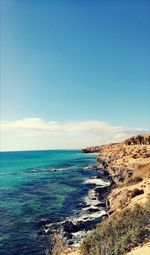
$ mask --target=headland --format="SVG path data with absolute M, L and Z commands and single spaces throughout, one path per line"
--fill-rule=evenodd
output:
M 88 166 L 89 170 L 97 170 L 101 177 L 106 178 L 109 183 L 102 186 L 99 181 L 99 177 L 96 177 L 98 186 L 92 191 L 97 193 L 99 203 L 103 203 L 105 214 L 104 212 L 105 217 L 98 218 L 98 225 L 93 224 L 93 230 L 87 232 L 87 236 L 83 240 L 80 240 L 80 247 L 70 247 L 61 254 L 77 255 L 118 254 L 141 255 L 146 254 L 150 254 L 150 223 L 148 219 L 150 216 L 150 135 L 139 135 L 129 138 L 122 142 L 105 145 L 90 147 L 83 149 L 83 153 L 98 153 L 96 165 L 92 166 Z M 109 247 L 110 251 L 108 252 L 100 250 L 100 242 L 103 242 L 107 235 L 108 240 L 111 244 L 107 244 L 104 249 Z M 116 233 L 116 229 L 122 228 L 121 223 L 119 224 L 119 219 L 124 225 L 122 232 L 122 235 L 124 239 L 119 242 L 116 236 L 121 232 Z M 93 206 L 93 211 L 96 210 L 97 216 L 100 212 L 100 209 L 94 205 L 89 204 L 89 209 L 91 206 L 91 213 Z M 114 234 L 110 237 L 107 232 L 108 230 Z M 102 231 L 106 236 L 105 237 L 101 236 Z M 111 230 L 108 228 L 114 224 Z M 136 227 L 132 225 L 137 225 L 141 228 Z M 112 242 L 114 244 L 111 251 Z M 96 248 L 92 248 L 94 244 Z M 145 216 L 145 221 L 142 220 Z M 124 220 L 128 221 L 125 224 Z M 90 182 L 95 181 L 91 179 Z M 116 219 L 117 214 L 118 220 Z

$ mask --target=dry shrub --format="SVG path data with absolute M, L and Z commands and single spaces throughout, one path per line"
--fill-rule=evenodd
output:
M 56 233 L 55 233 L 52 238 L 52 255 L 61 255 L 61 253 L 66 251 L 67 247 L 64 242 L 63 238 L 60 234 Z
M 148 165 L 143 164 L 145 165 L 139 164 L 134 170 L 133 178 L 134 177 L 138 177 L 136 176 L 143 178 L 143 179 L 148 178 L 150 178 L 150 163 L 146 164 Z
M 107 219 L 100 224 L 93 232 L 88 235 L 86 239 L 82 243 L 80 249 L 82 255 L 123 255 L 133 247 L 138 245 L 138 244 L 143 242 L 147 238 L 149 238 L 149 232 L 147 232 L 147 225 L 150 224 L 150 202 L 149 200 L 145 206 L 136 205 L 132 208 L 128 208 L 124 209 L 120 212 L 116 212 Z
M 128 196 L 127 195 L 124 197 L 119 201 L 118 208 L 122 209 L 127 205 L 128 201 Z
M 135 176 L 135 177 L 130 178 L 126 180 L 126 185 L 129 185 L 127 186 L 137 184 L 139 182 L 143 181 L 143 178 L 139 176 Z
M 136 184 L 141 181 L 145 179 L 146 178 L 150 178 L 150 163 L 146 164 L 148 165 L 142 164 L 140 164 L 135 167 L 133 173 L 132 177 L 128 178 L 125 179 L 125 184 L 127 185 L 131 185 Z
M 130 199 L 131 197 L 132 190 L 127 190 L 126 195 L 126 197 Z

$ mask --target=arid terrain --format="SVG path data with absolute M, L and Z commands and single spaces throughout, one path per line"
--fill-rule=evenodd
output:
M 140 206 L 145 205 L 150 198 L 150 135 L 146 135 L 142 136 L 139 135 L 128 139 L 120 143 L 91 147 L 84 149 L 83 152 L 88 153 L 92 153 L 96 152 L 99 153 L 97 159 L 97 164 L 96 166 L 98 171 L 106 172 L 110 175 L 113 184 L 106 201 L 106 205 L 108 210 L 108 216 L 122 211 L 128 208 L 134 208 L 135 205 L 139 204 Z M 146 255 L 150 254 L 150 229 L 149 225 L 146 225 L 147 231 L 142 243 L 140 243 L 134 249 L 134 246 L 128 254 L 126 251 L 126 254 L 131 255 Z M 76 255 L 80 255 L 80 248 L 67 251 L 62 254 Z

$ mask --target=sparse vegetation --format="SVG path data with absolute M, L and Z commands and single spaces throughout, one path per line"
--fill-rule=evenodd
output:
M 133 175 L 131 177 L 127 177 L 125 180 L 125 184 L 129 186 L 130 185 L 132 185 L 137 184 L 137 183 L 142 181 L 146 178 L 150 178 L 150 164 L 144 165 L 141 164 L 137 165 L 133 172 Z
M 127 205 L 128 201 L 128 196 L 126 195 L 123 199 L 118 202 L 118 208 L 121 208 L 122 209 Z
M 65 252 L 67 248 L 64 242 L 63 237 L 59 234 L 55 233 L 52 238 L 52 255 L 59 255 L 63 253 L 61 252 Z
M 134 170 L 133 178 L 136 177 L 141 177 L 142 179 L 149 178 L 150 178 L 150 163 L 146 164 L 148 165 L 141 164 L 137 165 L 135 169 Z
M 81 248 L 81 255 L 121 255 L 135 246 L 139 243 L 144 241 L 144 239 L 150 234 L 148 230 L 146 229 L 148 224 L 150 224 L 150 201 L 148 201 L 144 208 L 140 205 L 136 205 L 132 208 L 128 208 L 124 209 L 119 213 L 112 214 L 109 218 L 104 221 L 90 234 L 87 237 L 82 243 Z
M 134 247 L 146 242 L 147 239 L 150 239 L 150 194 L 147 195 L 148 189 L 150 184 L 148 179 L 150 178 L 150 135 L 145 135 L 143 136 L 139 135 L 130 138 L 121 144 L 117 144 L 101 146 L 99 148 L 99 155 L 97 160 L 100 166 L 100 168 L 105 169 L 109 172 L 117 186 L 112 191 L 108 198 L 109 217 L 95 228 L 85 239 L 82 243 L 80 249 L 82 255 L 123 255 L 125 254 Z M 149 198 L 147 204 L 143 206 L 148 196 Z M 135 205 L 136 202 L 141 204 Z M 87 152 L 90 152 L 89 148 Z
M 136 177 L 130 178 L 126 181 L 126 185 L 130 186 L 129 185 L 137 184 L 137 183 L 142 181 L 143 179 L 143 178 L 139 176 L 134 176 Z

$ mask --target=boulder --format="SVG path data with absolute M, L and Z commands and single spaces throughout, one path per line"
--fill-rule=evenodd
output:
M 73 233 L 79 231 L 77 226 L 71 221 L 65 221 L 67 222 L 63 223 L 63 230 L 66 232 Z

